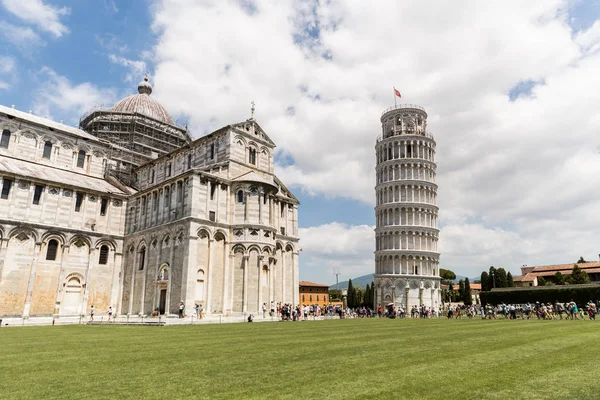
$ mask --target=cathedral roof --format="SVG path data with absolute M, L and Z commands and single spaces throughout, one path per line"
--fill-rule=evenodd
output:
M 103 179 L 53 167 L 11 157 L 4 156 L 0 156 L 0 173 L 7 173 L 34 179 L 38 179 L 64 185 L 79 187 L 99 192 L 122 195 L 128 194 L 127 193 Z
M 172 118 L 164 107 L 150 96 L 152 92 L 152 85 L 148 82 L 148 78 L 146 76 L 143 81 L 138 86 L 138 94 L 129 96 L 119 101 L 113 107 L 111 111 L 127 113 L 137 113 L 142 114 L 170 125 L 175 125 L 175 124 Z
M 273 186 L 277 186 L 271 181 L 269 181 L 263 178 L 254 171 L 250 171 L 248 172 L 243 174 L 233 179 L 233 181 L 238 182 L 254 182 Z

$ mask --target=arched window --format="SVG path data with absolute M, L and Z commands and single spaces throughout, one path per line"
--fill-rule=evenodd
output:
M 203 301 L 204 300 L 205 288 L 205 274 L 204 272 L 201 268 L 197 273 L 197 280 L 196 285 L 195 300 L 199 301 Z
M 139 250 L 138 255 L 138 270 L 143 270 L 144 268 L 145 259 L 146 253 L 146 249 L 147 248 L 143 247 Z
M 57 253 L 58 247 L 58 241 L 54 239 L 51 239 L 48 243 L 47 249 L 46 260 L 50 260 L 52 261 L 56 260 Z
M 163 281 L 169 280 L 168 279 L 168 267 L 166 266 L 164 266 L 160 271 L 159 273 L 158 280 Z
M 99 256 L 99 264 L 102 265 L 106 265 L 108 261 L 109 249 L 110 248 L 106 245 L 102 245 L 104 246 L 101 246 Z
M 78 168 L 83 168 L 85 164 L 85 158 L 86 154 L 84 150 L 80 150 L 78 153 L 77 162 L 77 164 L 76 164 Z
M 43 158 L 48 159 L 52 158 L 51 157 L 52 146 L 53 146 L 51 141 L 46 141 L 44 144 L 43 154 Z
M 243 203 L 244 201 L 244 192 L 242 190 L 238 190 L 237 195 L 237 202 L 239 203 Z
M 256 150 L 252 148 L 250 148 L 249 151 L 249 163 L 255 165 L 256 165 Z
M 416 264 L 414 267 L 414 274 L 417 275 L 418 275 L 418 267 Z
M 4 129 L 2 132 L 2 135 L 0 141 L 0 147 L 7 148 L 8 148 L 10 140 L 11 134 L 11 133 L 8 129 Z

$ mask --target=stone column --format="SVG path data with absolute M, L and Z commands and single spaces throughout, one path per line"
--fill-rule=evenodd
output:
M 6 258 L 7 249 L 9 241 L 9 239 L 7 238 L 1 238 L 0 241 L 0 284 L 2 281 L 3 271 Z
M 248 266 L 249 256 L 244 254 L 243 259 L 243 266 L 244 270 L 243 275 L 243 284 L 242 303 L 243 301 L 242 308 L 242 312 L 247 312 L 247 307 L 248 303 L 247 299 L 248 293 Z
M 249 204 L 250 191 L 244 191 L 244 200 L 245 198 L 244 205 L 244 220 L 246 224 L 248 222 Z
M 207 313 L 212 313 L 211 303 L 212 295 L 212 286 L 213 282 L 212 277 L 212 272 L 214 263 L 213 260 L 213 255 L 214 239 L 208 239 L 208 266 L 207 283 L 206 287 L 207 287 L 206 295 L 207 297 L 206 302 L 206 306 L 205 308 Z
M 257 312 L 262 311 L 262 305 L 263 301 L 262 296 L 262 266 L 264 258 L 264 255 L 259 255 L 258 258 L 258 280 L 257 284 L 258 290 L 257 296 L 258 304 L 258 308 Z M 259 197 L 260 199 L 260 194 Z
M 172 284 L 174 273 L 173 262 L 174 256 L 173 245 L 173 241 L 171 241 L 171 245 L 169 248 L 169 278 L 167 282 L 167 295 L 165 305 L 165 314 L 168 316 L 170 313 L 170 304 L 172 288 Z M 184 270 L 185 266 L 182 265 L 182 275 L 184 274 Z M 162 247 L 162 242 L 161 245 Z
M 259 220 L 259 224 L 261 224 L 263 223 L 262 210 L 262 206 L 261 197 L 263 197 L 265 195 L 263 191 L 261 190 L 259 190 L 257 198 L 258 198 L 258 206 Z
M 90 271 L 92 267 L 92 262 L 95 258 L 95 249 L 92 247 L 90 247 L 88 256 L 88 260 L 86 268 L 85 279 L 85 285 L 83 302 L 82 307 L 83 308 L 80 313 L 82 315 L 86 314 L 87 307 L 89 296 L 89 292 L 91 284 L 90 283 Z
M 112 306 L 115 313 L 120 313 L 120 290 L 122 286 L 122 261 L 123 257 L 122 253 L 113 250 L 113 273 L 111 293 L 110 306 Z
M 29 310 L 30 310 L 32 294 L 34 286 L 38 259 L 41 248 L 42 242 L 36 242 L 34 246 L 34 251 L 31 265 L 27 291 L 25 303 L 23 313 L 23 317 L 29 317 Z

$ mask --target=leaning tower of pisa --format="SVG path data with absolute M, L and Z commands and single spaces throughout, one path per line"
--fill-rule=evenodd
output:
M 382 132 L 376 143 L 376 202 L 375 301 L 375 308 L 379 305 L 385 306 L 391 303 L 408 311 L 414 306 L 438 307 L 440 303 L 440 286 L 437 218 L 438 218 L 435 152 L 436 143 L 432 135 L 427 132 L 427 114 L 423 107 L 416 105 L 398 105 L 384 111 L 381 116 Z

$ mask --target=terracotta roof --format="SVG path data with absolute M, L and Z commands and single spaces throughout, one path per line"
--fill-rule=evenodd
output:
M 580 268 L 584 270 L 600 267 L 600 262 L 591 262 L 587 263 L 583 263 L 579 264 L 578 263 L 564 264 L 555 265 L 541 266 L 534 266 L 531 272 L 533 273 L 547 271 L 552 271 L 556 272 L 561 271 L 568 271 L 572 270 L 575 264 L 577 264 Z
M 481 290 L 481 284 L 473 283 L 471 283 L 470 286 L 471 289 L 476 290 Z
M 299 284 L 299 286 L 305 286 L 322 287 L 329 287 L 329 285 L 325 284 L 321 284 L 308 281 L 300 281 Z
M 527 282 L 534 281 L 537 275 L 531 274 L 533 273 L 529 273 L 525 275 L 515 276 L 513 277 L 513 281 L 516 282 Z

